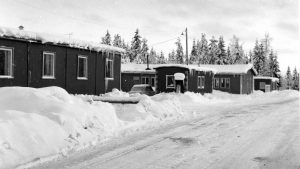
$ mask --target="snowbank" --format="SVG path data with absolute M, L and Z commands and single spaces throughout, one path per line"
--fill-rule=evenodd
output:
M 55 158 L 68 155 L 68 153 L 109 140 L 114 137 L 121 137 L 138 132 L 155 128 L 178 121 L 186 120 L 200 115 L 203 117 L 210 113 L 211 106 L 230 106 L 236 104 L 254 104 L 260 102 L 269 102 L 279 97 L 284 99 L 288 99 L 292 97 L 299 97 L 299 92 L 293 91 L 272 92 L 268 93 L 256 92 L 251 95 L 235 95 L 217 91 L 213 91 L 213 93 L 204 95 L 188 92 L 183 94 L 171 93 L 163 93 L 150 97 L 143 95 L 138 96 L 140 100 L 138 104 L 130 104 L 126 105 L 118 104 L 112 104 L 94 101 L 90 102 L 86 101 L 92 97 L 85 95 L 76 96 L 68 94 L 65 90 L 57 87 L 42 88 L 38 89 L 21 87 L 5 87 L 0 89 L 0 168 L 13 168 L 26 163 L 30 165 L 43 159 Z M 103 95 L 106 97 L 130 98 L 128 94 L 117 90 Z M 203 108 L 194 113 L 195 106 Z

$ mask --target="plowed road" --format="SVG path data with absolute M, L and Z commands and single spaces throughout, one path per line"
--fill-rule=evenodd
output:
M 56 169 L 60 168 L 67 169 L 132 169 L 167 169 L 171 168 L 190 169 L 246 169 L 250 168 L 279 169 L 300 169 L 300 133 L 299 98 L 293 98 L 280 101 L 258 104 L 254 105 L 240 104 L 228 106 L 212 106 L 208 108 L 210 113 L 202 117 L 195 119 L 169 125 L 161 128 L 120 139 L 114 139 L 108 143 L 76 152 L 67 157 L 40 165 L 33 168 L 38 168 L 47 169 L 51 168 Z M 192 105 L 185 105 L 186 111 L 204 112 L 208 110 L 200 106 Z

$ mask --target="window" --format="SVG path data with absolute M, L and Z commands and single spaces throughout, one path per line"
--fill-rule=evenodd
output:
M 175 88 L 175 82 L 174 75 L 166 75 L 166 88 Z
M 214 86 L 215 88 L 219 88 L 219 78 L 214 78 Z
M 151 86 L 154 87 L 155 87 L 156 83 L 156 77 L 151 77 Z
M 226 78 L 225 84 L 226 82 L 226 88 L 228 88 L 229 90 L 230 86 L 230 78 Z
M 259 83 L 260 89 L 265 89 L 265 82 L 261 82 Z
M 225 88 L 225 78 L 220 78 L 220 86 L 221 88 Z
M 205 83 L 205 77 L 203 76 L 198 76 L 198 82 L 197 80 L 198 88 L 199 89 L 204 89 Z
M 43 52 L 43 78 L 47 79 L 48 78 L 54 78 L 55 76 L 55 54 L 50 52 Z
M 107 55 L 106 62 L 105 77 L 109 79 L 113 79 L 113 54 L 111 53 L 110 52 L 108 57 Z
M 133 79 L 135 81 L 139 81 L 140 78 L 138 76 L 134 76 Z
M 78 58 L 77 76 L 77 79 L 87 79 L 88 77 L 88 67 L 87 56 L 83 56 L 79 55 Z
M 141 84 L 150 84 L 150 78 L 148 77 L 141 77 Z
M 13 55 L 12 57 L 13 54 L 12 49 L 6 48 L 2 48 L 1 46 L 0 51 L 0 78 L 2 77 L 6 78 L 10 78 L 13 77 L 12 63 L 13 57 L 12 59 Z

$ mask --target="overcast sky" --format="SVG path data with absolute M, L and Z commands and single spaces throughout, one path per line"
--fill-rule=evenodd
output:
M 108 29 L 111 34 L 119 33 L 126 41 L 131 41 L 134 34 L 135 29 L 139 28 L 141 35 L 147 38 L 150 47 L 152 46 L 158 51 L 162 50 L 165 55 L 175 47 L 175 38 L 180 36 L 181 33 L 187 26 L 189 38 L 189 47 L 191 47 L 193 39 L 200 39 L 202 33 L 206 34 L 207 38 L 223 36 L 227 45 L 234 34 L 240 39 L 246 52 L 253 48 L 256 39 L 262 39 L 267 32 L 272 38 L 271 46 L 278 53 L 281 69 L 285 72 L 288 65 L 299 70 L 300 66 L 299 43 L 299 4 L 298 0 L 146 0 L 46 0 L 15 0 L 11 1 L 5 0 L 0 0 L 0 26 L 17 28 L 20 24 L 24 26 L 26 31 L 45 32 L 66 36 L 68 36 L 64 34 L 73 33 L 72 38 L 95 41 L 99 41 Z M 168 42 L 157 44 L 157 43 L 168 40 Z M 181 36 L 182 41 L 186 40 Z

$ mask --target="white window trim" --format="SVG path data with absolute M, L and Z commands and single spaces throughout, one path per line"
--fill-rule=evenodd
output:
M 105 79 L 110 80 L 114 80 L 114 68 L 113 63 L 114 65 L 113 59 L 106 58 L 105 67 Z M 106 77 L 106 70 L 107 66 L 106 66 L 109 60 L 110 61 L 112 62 L 112 77 Z
M 9 67 L 10 67 L 10 75 L 0 75 L 0 78 L 9 79 L 13 79 L 14 78 L 13 73 L 13 49 L 12 48 L 0 47 L 0 51 L 1 50 L 11 51 L 10 63 L 11 63 Z
M 166 88 L 169 89 L 167 88 L 174 89 L 175 89 L 175 80 L 174 75 L 166 75 Z M 173 77 L 174 86 L 172 87 L 168 86 L 168 78 L 169 76 Z
M 214 83 L 214 88 L 220 88 L 220 85 L 219 78 L 214 78 L 214 81 L 215 85 Z M 216 82 L 217 80 L 219 82 L 217 83 Z M 217 84 L 219 85 L 217 87 L 216 83 Z
M 55 79 L 55 52 L 51 52 L 45 51 L 43 53 L 43 58 L 42 65 L 43 63 L 42 74 L 42 79 Z M 52 67 L 53 72 L 53 76 L 45 76 L 44 73 L 44 58 L 45 54 L 52 55 L 53 57 L 53 69 Z
M 204 81 L 204 85 L 203 86 L 199 86 L 202 85 L 198 83 L 200 83 L 199 79 L 200 77 L 200 79 L 203 78 L 204 80 L 205 82 L 205 77 L 206 76 L 198 76 L 197 81 L 197 88 L 200 89 L 204 89 L 205 87 L 205 83 Z
M 88 57 L 83 55 L 78 55 L 77 66 L 77 80 L 88 80 Z M 85 61 L 86 65 L 85 64 L 86 71 L 86 77 L 79 77 L 79 59 L 81 58 L 86 59 L 86 63 Z
M 225 87 L 228 89 L 230 89 L 230 82 L 230 78 L 226 78 L 225 81 Z M 227 88 L 226 85 L 226 80 L 228 80 L 229 82 L 229 86 Z

